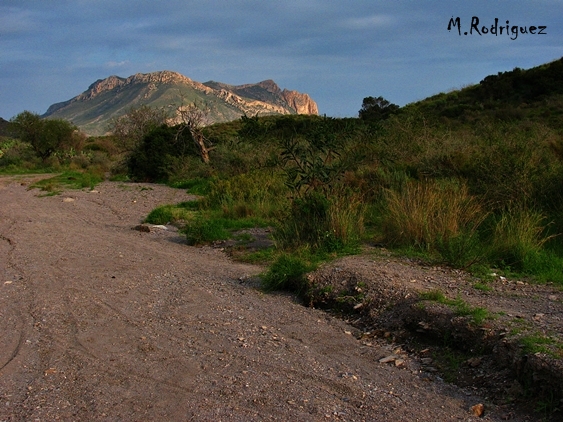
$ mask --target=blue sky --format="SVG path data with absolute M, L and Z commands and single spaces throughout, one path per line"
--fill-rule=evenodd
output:
M 528 68 L 563 57 L 563 0 L 384 0 L 349 1 L 317 0 L 158 0 L 131 1 L 119 0 L 0 0 L 0 117 L 8 119 L 25 109 L 43 114 L 50 104 L 67 100 L 86 90 L 92 82 L 112 75 L 127 76 L 161 70 L 177 71 L 199 82 L 213 80 L 231 84 L 252 83 L 271 78 L 281 87 L 308 93 L 318 104 L 320 113 L 338 117 L 356 116 L 365 96 L 382 96 L 395 104 L 404 105 L 438 93 L 476 83 L 488 75 L 518 67 Z M 473 16 L 489 29 L 498 17 L 499 26 L 535 27 L 546 26 L 545 34 L 518 33 L 516 40 L 507 35 L 479 34 L 470 28 Z M 451 17 L 460 19 L 462 33 L 446 30 Z

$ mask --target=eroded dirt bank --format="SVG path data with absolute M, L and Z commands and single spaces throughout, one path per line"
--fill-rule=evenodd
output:
M 27 190 L 24 180 L 3 179 L 0 183 L 0 417 L 0 421 L 141 421 L 158 420 L 181 421 L 329 421 L 408 421 L 485 420 L 530 420 L 504 409 L 491 406 L 473 392 L 450 386 L 421 371 L 417 361 L 408 359 L 398 367 L 378 361 L 396 351 L 394 347 L 376 339 L 367 346 L 351 335 L 351 326 L 318 310 L 305 308 L 286 295 L 262 294 L 251 280 L 262 268 L 231 262 L 221 250 L 188 247 L 173 229 L 142 233 L 131 229 L 157 205 L 187 200 L 184 191 L 139 184 L 101 183 L 94 192 L 68 191 L 59 196 L 39 197 L 38 190 Z M 470 415 L 471 405 L 486 403 L 486 416 L 479 418 Z

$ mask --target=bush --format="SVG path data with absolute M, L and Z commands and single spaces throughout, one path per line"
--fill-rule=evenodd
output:
M 288 215 L 281 219 L 273 237 L 282 249 L 296 249 L 302 246 L 307 246 L 316 251 L 327 252 L 338 252 L 357 245 L 363 232 L 363 207 L 361 201 L 352 194 L 335 194 L 331 199 L 327 199 L 322 193 L 313 192 L 294 200 Z
M 312 269 L 300 258 L 288 254 L 284 254 L 279 257 L 270 267 L 268 271 L 262 276 L 262 285 L 265 289 L 270 291 L 277 290 L 282 290 L 294 292 L 300 295 L 304 295 L 308 289 L 308 283 L 305 274 Z
M 67 121 L 62 119 L 42 119 L 38 114 L 27 111 L 24 111 L 10 120 L 10 124 L 14 132 L 18 135 L 21 140 L 30 144 L 35 152 L 41 159 L 45 160 L 56 151 L 62 149 L 62 150 L 73 149 L 77 150 L 82 147 L 84 140 L 84 136 L 78 131 L 76 127 Z

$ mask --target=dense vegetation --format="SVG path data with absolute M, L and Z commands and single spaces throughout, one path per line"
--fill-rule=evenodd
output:
M 399 108 L 381 98 L 366 97 L 358 118 L 339 119 L 315 116 L 244 117 L 237 121 L 186 131 L 186 124 L 168 128 L 157 119 L 132 141 L 125 138 L 92 138 L 70 148 L 65 143 L 45 157 L 25 138 L 0 138 L 0 170 L 69 168 L 126 175 L 135 180 L 165 182 L 203 196 L 198 202 L 164 206 L 152 212 L 147 221 L 158 223 L 181 221 L 191 244 L 211 241 L 230 236 L 234 229 L 272 225 L 276 249 L 249 255 L 246 259 L 274 261 L 264 280 L 272 288 L 306 289 L 305 272 L 320 259 L 357 251 L 363 243 L 381 244 L 434 261 L 488 273 L 491 268 L 532 276 L 539 281 L 563 282 L 563 243 L 558 235 L 563 232 L 563 59 L 527 71 L 519 69 L 486 78 L 479 84 Z M 209 162 L 202 160 L 202 150 L 196 139 L 205 140 Z

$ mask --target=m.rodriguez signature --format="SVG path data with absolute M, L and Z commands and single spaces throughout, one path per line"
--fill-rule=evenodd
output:
M 472 35 L 475 33 L 479 35 L 484 35 L 489 34 L 497 36 L 502 35 L 507 35 L 512 40 L 516 40 L 519 34 L 546 35 L 546 30 L 547 26 L 528 26 L 510 25 L 510 21 L 506 20 L 506 24 L 499 25 L 499 19 L 495 17 L 494 23 L 489 26 L 485 25 L 480 25 L 480 19 L 476 16 L 472 16 L 471 23 L 468 31 L 463 31 L 463 35 Z M 454 18 L 452 17 L 449 21 L 447 28 L 449 32 L 453 29 L 457 28 L 459 35 L 462 36 L 461 17 Z

